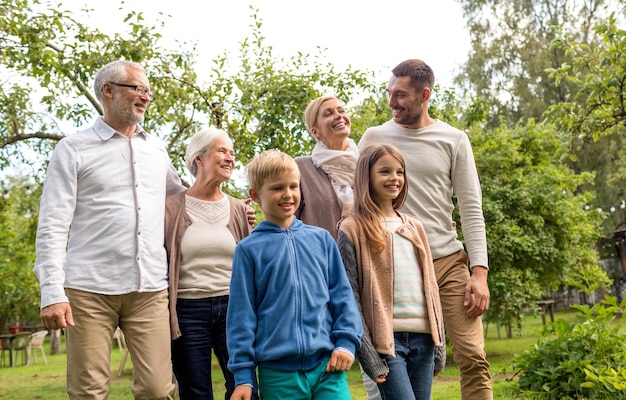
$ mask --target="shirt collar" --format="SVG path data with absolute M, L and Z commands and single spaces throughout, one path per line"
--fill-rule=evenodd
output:
M 101 140 L 108 140 L 112 138 L 118 132 L 110 126 L 103 120 L 101 115 L 96 121 L 93 128 L 98 136 Z M 140 135 L 145 138 L 147 137 L 147 134 L 143 128 L 137 124 L 135 133 Z

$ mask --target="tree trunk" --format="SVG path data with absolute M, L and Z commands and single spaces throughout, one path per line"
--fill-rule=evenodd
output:
M 58 330 L 51 330 L 50 333 L 50 344 L 51 350 L 50 354 L 60 354 L 61 352 L 61 334 L 60 336 L 61 330 L 57 329 Z

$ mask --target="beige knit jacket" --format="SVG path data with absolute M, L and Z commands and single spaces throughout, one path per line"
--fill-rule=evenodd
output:
M 357 225 L 353 218 L 349 217 L 342 221 L 339 228 L 338 243 L 345 267 L 364 321 L 364 332 L 362 344 L 357 356 L 365 371 L 373 378 L 386 372 L 386 366 L 377 354 L 382 354 L 395 356 L 395 349 L 393 325 L 393 310 L 394 276 L 392 234 L 387 232 L 385 249 L 379 253 L 371 252 L 365 234 Z M 416 218 L 399 212 L 403 224 L 395 232 L 410 241 L 413 245 L 422 270 L 426 305 L 434 344 L 438 347 L 436 354 L 436 370 L 442 370 L 441 356 L 445 365 L 444 333 L 440 299 L 431 253 L 424 228 Z

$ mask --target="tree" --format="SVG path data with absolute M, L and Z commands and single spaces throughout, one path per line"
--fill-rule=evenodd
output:
M 212 86 L 206 90 L 213 98 L 222 99 L 220 117 L 213 120 L 214 125 L 222 126 L 234 136 L 238 158 L 245 163 L 255 155 L 266 149 L 277 148 L 294 156 L 309 154 L 315 143 L 304 125 L 304 111 L 308 103 L 315 98 L 325 94 L 335 95 L 347 104 L 354 104 L 353 99 L 373 91 L 375 87 L 372 81 L 373 73 L 349 69 L 338 72 L 331 63 L 324 61 L 320 54 L 312 54 L 298 53 L 287 62 L 275 58 L 272 53 L 272 47 L 265 44 L 261 31 L 262 25 L 257 15 L 258 10 L 252 9 L 253 15 L 252 38 L 241 43 L 237 62 L 239 67 L 234 73 L 227 54 L 215 60 L 213 74 L 209 79 Z
M 594 27 L 600 41 L 597 46 L 590 46 L 576 39 L 572 32 L 564 31 L 552 42 L 551 48 L 561 51 L 571 58 L 571 63 L 564 63 L 556 68 L 548 69 L 551 79 L 557 84 L 572 84 L 576 90 L 572 99 L 551 106 L 546 114 L 562 129 L 575 135 L 574 143 L 592 140 L 596 141 L 601 137 L 615 133 L 626 134 L 626 118 L 626 30 L 618 28 L 615 13 L 612 13 L 608 20 Z M 620 0 L 625 6 L 626 1 Z
M 596 39 L 591 33 L 591 26 L 617 8 L 616 1 L 608 0 L 519 0 L 510 1 L 484 0 L 458 0 L 462 7 L 472 38 L 472 49 L 468 58 L 455 80 L 473 97 L 486 98 L 490 105 L 489 126 L 496 126 L 502 122 L 512 126 L 522 119 L 534 118 L 539 121 L 543 112 L 551 105 L 569 99 L 574 90 L 569 82 L 559 85 L 549 78 L 547 69 L 559 67 L 571 58 L 561 49 L 549 45 L 558 36 L 554 29 L 558 26 L 569 27 L 577 39 L 590 46 L 596 43 Z
M 0 200 L 0 326 L 0 332 L 6 332 L 9 325 L 33 323 L 39 320 L 39 289 L 36 278 L 32 271 L 32 266 L 34 262 L 34 245 L 37 220 L 38 200 L 40 192 L 39 187 L 31 183 L 25 178 L 10 179 L 3 185 Z
M 476 128 L 469 131 L 480 176 L 484 200 L 483 205 L 487 232 L 490 267 L 489 281 L 492 299 L 486 318 L 506 325 L 518 326 L 521 322 L 523 307 L 536 308 L 535 303 L 547 289 L 556 287 L 581 268 L 600 269 L 597 253 L 594 249 L 599 233 L 597 229 L 602 214 L 585 212 L 584 207 L 591 199 L 591 192 L 580 193 L 576 188 L 592 180 L 592 175 L 588 173 L 576 174 L 556 156 L 568 139 L 552 126 L 536 123 L 531 120 L 514 128 L 502 127 L 490 130 Z
M 472 97 L 485 100 L 489 111 L 488 126 L 493 127 L 503 124 L 514 127 L 531 118 L 547 121 L 568 137 L 560 152 L 568 157 L 567 165 L 578 174 L 592 172 L 594 179 L 583 182 L 575 189 L 579 192 L 590 192 L 590 210 L 602 209 L 605 219 L 602 226 L 603 242 L 613 241 L 614 232 L 626 230 L 626 224 L 620 202 L 625 199 L 624 186 L 626 175 L 623 141 L 623 106 L 624 34 L 621 28 L 626 20 L 626 2 L 622 0 L 517 0 L 506 2 L 490 0 L 460 0 L 472 37 L 472 51 L 457 80 Z M 621 255 L 623 268 L 626 272 L 626 247 L 619 239 L 615 251 Z
M 626 30 L 617 27 L 618 20 L 613 12 L 609 18 L 595 26 L 593 30 L 598 38 L 598 45 L 589 47 L 563 28 L 552 43 L 552 47 L 567 54 L 571 61 L 549 70 L 550 78 L 558 85 L 568 84 L 575 89 L 574 96 L 567 101 L 552 105 L 545 114 L 547 119 L 554 122 L 561 130 L 570 133 L 569 150 L 573 157 L 572 163 L 575 169 L 596 171 L 596 179 L 594 187 L 598 194 L 597 206 L 607 211 L 613 206 L 614 210 L 625 197 L 626 171 L 624 144 L 626 133 Z M 604 236 L 611 237 L 616 229 L 624 227 L 624 213 L 608 213 L 609 217 L 604 225 Z M 625 7 L 626 1 L 620 0 Z M 583 190 L 591 189 L 588 185 Z

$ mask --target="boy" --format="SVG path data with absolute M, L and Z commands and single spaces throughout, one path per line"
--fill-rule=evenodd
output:
M 299 171 L 296 163 L 290 156 L 275 150 L 268 150 L 255 157 L 246 168 L 250 186 L 249 195 L 262 209 L 266 218 L 235 248 L 227 322 L 228 367 L 235 374 L 236 388 L 231 400 L 250 399 L 254 372 L 258 365 L 259 390 L 264 399 L 327 399 L 338 400 L 351 399 L 345 372 L 351 368 L 356 350 L 360 346 L 363 327 L 357 305 L 335 242 L 326 230 L 304 224 L 293 216 L 300 202 Z

